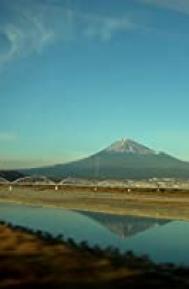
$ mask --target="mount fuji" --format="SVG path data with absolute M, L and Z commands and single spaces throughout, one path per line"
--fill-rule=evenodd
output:
M 103 179 L 140 179 L 157 177 L 158 178 L 189 178 L 189 163 L 180 160 L 170 155 L 163 152 L 158 152 L 134 141 L 129 139 L 124 139 L 117 141 L 106 148 L 86 158 L 68 163 L 46 167 L 21 170 L 22 173 L 30 175 L 38 174 L 58 178 L 71 177 Z

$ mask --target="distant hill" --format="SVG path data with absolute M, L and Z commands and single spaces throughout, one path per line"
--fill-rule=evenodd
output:
M 16 171 L 10 171 L 4 170 L 0 170 L 0 177 L 2 177 L 10 181 L 13 181 L 19 178 L 24 176 L 24 174 L 20 172 Z
M 56 177 L 60 178 L 69 177 L 90 178 L 107 179 L 105 178 L 118 179 L 140 179 L 157 177 L 160 178 L 189 178 L 189 163 L 180 160 L 163 152 L 157 152 L 130 139 L 124 139 L 114 143 L 105 149 L 93 155 L 83 159 L 65 164 L 61 164 L 53 166 L 23 170 L 20 172 L 29 175 L 38 174 L 50 177 Z

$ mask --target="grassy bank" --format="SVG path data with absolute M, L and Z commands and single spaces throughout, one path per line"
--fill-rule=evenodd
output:
M 108 288 L 147 288 L 147 286 L 152 286 L 149 288 L 188 288 L 189 282 L 189 268 L 178 267 L 168 264 L 157 265 L 152 262 L 146 257 L 136 257 L 130 251 L 124 255 L 120 255 L 118 251 L 112 248 L 108 248 L 102 251 L 99 247 L 91 248 L 84 242 L 77 246 L 72 239 L 67 242 L 62 241 L 62 236 L 58 236 L 54 239 L 50 234 L 39 232 L 34 232 L 21 228 L 1 223 L 0 226 L 0 288 L 6 289 L 11 288 Z
M 0 187 L 0 201 L 8 201 L 35 205 L 61 207 L 71 209 L 84 210 L 109 213 L 127 215 L 149 216 L 152 217 L 174 219 L 189 220 L 189 193 L 182 191 L 162 191 L 158 192 L 150 191 L 135 191 L 127 192 L 127 191 L 109 188 L 98 188 L 98 191 L 94 191 L 93 189 L 89 188 L 67 187 L 61 188 L 57 191 L 49 188 L 39 187 L 14 187 L 11 193 L 6 186 L 4 187 Z

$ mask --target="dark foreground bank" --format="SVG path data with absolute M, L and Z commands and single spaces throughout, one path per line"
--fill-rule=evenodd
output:
M 150 288 L 180 288 L 189 288 L 189 268 L 180 267 L 169 264 L 155 264 L 149 260 L 146 256 L 140 257 L 134 256 L 132 252 L 128 252 L 124 255 L 120 255 L 116 249 L 108 248 L 102 251 L 99 247 L 90 248 L 84 241 L 80 245 L 76 245 L 73 240 L 63 241 L 60 235 L 53 239 L 50 234 L 39 231 L 35 232 L 19 227 L 12 226 L 1 222 L 0 227 L 0 288 L 6 289 L 11 288 L 81 288 Z

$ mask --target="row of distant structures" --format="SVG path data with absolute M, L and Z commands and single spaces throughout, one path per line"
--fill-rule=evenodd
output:
M 65 185 L 69 186 L 94 187 L 103 187 L 128 188 L 132 189 L 133 188 L 137 189 L 138 188 L 159 189 L 163 188 L 170 189 L 180 189 L 182 190 L 189 189 L 189 179 L 185 180 L 170 178 L 153 178 L 145 180 L 129 180 L 131 179 L 123 180 L 112 180 L 108 179 L 104 180 L 99 180 L 91 179 L 93 180 L 85 179 L 68 177 L 58 181 L 55 181 L 47 177 L 43 176 L 28 176 L 22 177 L 17 179 L 13 181 L 10 181 L 0 176 L 0 185 L 4 185 L 19 186 L 54 186 L 58 189 L 58 186 L 65 186 Z

